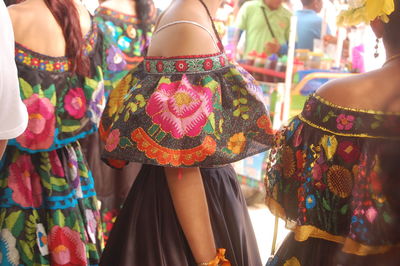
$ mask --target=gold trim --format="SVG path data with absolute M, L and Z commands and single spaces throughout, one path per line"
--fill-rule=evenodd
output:
M 315 238 L 322 239 L 333 242 L 343 245 L 342 252 L 355 255 L 362 256 L 382 254 L 388 252 L 393 249 L 400 247 L 400 244 L 396 245 L 378 246 L 373 246 L 365 245 L 348 238 L 341 236 L 331 234 L 314 226 L 310 225 L 305 225 L 301 226 L 296 226 L 293 228 L 286 227 L 290 230 L 294 232 L 296 241 L 303 242 L 310 238 Z M 277 216 L 286 221 L 286 215 L 284 210 L 282 206 L 277 202 L 273 199 L 267 196 L 265 200 L 267 206 L 273 214 Z
M 317 128 L 326 132 L 328 132 L 332 134 L 340 136 L 353 137 L 367 138 L 378 139 L 379 139 L 400 140 L 400 137 L 390 137 L 378 136 L 374 136 L 362 133 L 360 134 L 353 134 L 347 133 L 349 134 L 343 133 L 341 133 L 333 131 L 324 127 L 319 126 L 308 120 L 301 115 L 303 114 L 299 114 L 298 117 L 300 120 L 309 125 L 315 128 Z
M 380 115 L 396 115 L 400 116 L 400 112 L 389 112 L 379 111 L 373 110 L 359 109 L 348 107 L 341 106 L 333 103 L 329 101 L 314 93 L 314 94 L 310 95 L 315 98 L 322 103 L 331 107 L 344 110 L 357 112 L 364 113 Z

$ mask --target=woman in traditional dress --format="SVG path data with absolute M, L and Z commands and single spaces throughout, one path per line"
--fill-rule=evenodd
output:
M 400 61 L 400 36 L 397 31 L 400 26 L 400 0 L 368 0 L 350 2 L 350 9 L 340 16 L 340 22 L 351 25 L 363 22 L 370 23 L 377 37 L 382 39 L 386 49 L 387 61 L 380 69 L 367 73 L 337 80 L 325 85 L 309 98 L 301 114 L 294 118 L 278 138 L 277 144 L 271 155 L 266 179 L 267 191 L 267 204 L 272 212 L 285 220 L 288 228 L 292 230 L 268 265 L 399 265 L 400 259 L 400 193 L 400 167 L 398 160 L 400 153 L 400 77 L 399 73 Z
M 271 132 L 269 116 L 262 101 L 262 92 L 250 75 L 240 67 L 228 62 L 211 18 L 219 6 L 221 1 L 209 0 L 175 0 L 161 17 L 152 38 L 148 54 L 141 65 L 126 76 L 112 93 L 102 120 L 102 133 L 106 140 L 104 159 L 107 163 L 118 168 L 129 162 L 139 162 L 144 164 L 128 196 L 112 231 L 101 262 L 102 265 L 231 265 L 250 266 L 261 265 L 258 249 L 246 205 L 233 169 L 229 163 L 266 150 L 271 142 Z
M 20 4 L 11 6 L 9 11 L 14 27 L 16 60 L 18 71 L 21 96 L 27 108 L 29 115 L 28 127 L 22 135 L 10 141 L 0 165 L 0 223 L 1 233 L 0 244 L 2 265 L 98 265 L 103 244 L 98 205 L 92 175 L 80 148 L 79 140 L 96 130 L 105 104 L 102 68 L 102 37 L 99 33 L 89 14 L 79 1 L 69 0 L 27 0 Z

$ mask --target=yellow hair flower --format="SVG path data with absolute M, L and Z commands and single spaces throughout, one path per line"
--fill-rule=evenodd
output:
M 388 16 L 394 11 L 394 0 L 350 0 L 348 9 L 341 12 L 338 17 L 337 23 L 341 26 L 349 26 L 356 25 L 362 23 L 368 24 L 377 18 L 379 18 L 386 23 L 390 20 Z

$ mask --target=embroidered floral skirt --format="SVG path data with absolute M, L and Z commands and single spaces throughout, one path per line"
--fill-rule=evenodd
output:
M 174 210 L 163 168 L 159 166 L 143 165 L 135 182 L 117 219 L 103 254 L 100 265 L 127 266 L 137 265 L 162 266 L 191 266 L 196 264 Z M 236 178 L 236 174 L 232 167 L 230 165 L 217 168 L 205 168 L 201 169 L 216 246 L 227 249 L 226 255 L 234 266 L 257 266 L 261 265 L 258 248 L 245 202 Z
M 310 238 L 305 241 L 296 241 L 294 237 L 294 233 L 290 233 L 285 240 L 277 252 L 277 254 L 268 262 L 266 266 L 339 266 L 337 265 L 346 266 L 398 266 L 400 262 L 400 255 L 399 250 L 379 255 L 375 255 L 359 256 L 342 252 L 343 245 L 338 243 L 317 238 Z
M 116 218 L 121 208 L 140 169 L 141 165 L 137 163 L 131 163 L 122 169 L 114 169 L 105 164 L 100 158 L 100 154 L 103 144 L 102 144 L 98 133 L 94 133 L 85 138 L 80 141 L 81 145 L 89 166 L 93 174 L 97 196 L 97 197 L 101 204 L 101 217 L 105 243 L 108 240 L 109 234 L 112 228 Z
M 32 154 L 22 151 L 9 145 L 4 156 L 0 172 L 0 255 L 0 265 L 98 265 L 101 249 L 103 244 L 99 213 L 93 179 L 81 151 L 79 143 L 75 142 L 57 150 Z

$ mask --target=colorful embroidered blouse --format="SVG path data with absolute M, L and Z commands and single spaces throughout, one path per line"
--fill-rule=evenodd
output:
M 272 134 L 270 120 L 262 99 L 262 91 L 250 74 L 241 68 L 228 62 L 225 54 L 219 53 L 213 55 L 161 58 L 163 57 L 147 57 L 141 65 L 124 78 L 112 93 L 102 118 L 102 135 L 106 141 L 104 159 L 115 167 L 121 167 L 129 161 L 133 161 L 158 165 L 179 167 L 220 165 L 239 160 L 243 158 L 266 150 L 269 146 Z
M 277 145 L 271 152 L 268 164 L 266 181 L 267 191 L 266 202 L 272 212 L 286 219 L 288 227 L 295 232 L 296 240 L 303 241 L 310 237 L 320 238 L 344 244 L 343 252 L 361 255 L 384 253 L 400 243 L 400 194 L 398 190 L 400 186 L 398 159 L 400 155 L 400 114 L 391 114 L 380 112 L 357 110 L 337 106 L 317 96 L 311 96 L 306 103 L 301 115 L 297 116 L 277 137 Z
M 28 110 L 29 116 L 28 128 L 22 135 L 10 141 L 9 145 L 16 145 L 19 149 L 33 153 L 43 151 L 51 151 L 64 146 L 97 130 L 100 118 L 105 105 L 102 63 L 102 36 L 98 34 L 98 27 L 94 23 L 86 38 L 85 54 L 90 57 L 92 77 L 84 78 L 70 73 L 70 61 L 65 57 L 52 57 L 37 53 L 17 43 L 15 47 L 17 67 L 18 67 L 21 96 Z
M 135 16 L 129 15 L 104 7 L 99 7 L 95 13 L 95 20 L 104 34 L 109 39 L 105 44 L 105 58 L 108 70 L 113 77 L 113 81 L 118 80 L 125 75 L 127 70 L 129 70 L 138 65 L 138 64 L 142 59 L 144 49 L 146 48 L 151 36 L 151 26 L 148 32 L 143 32 L 143 30 L 138 27 L 139 19 Z M 149 22 L 150 25 L 153 22 Z

